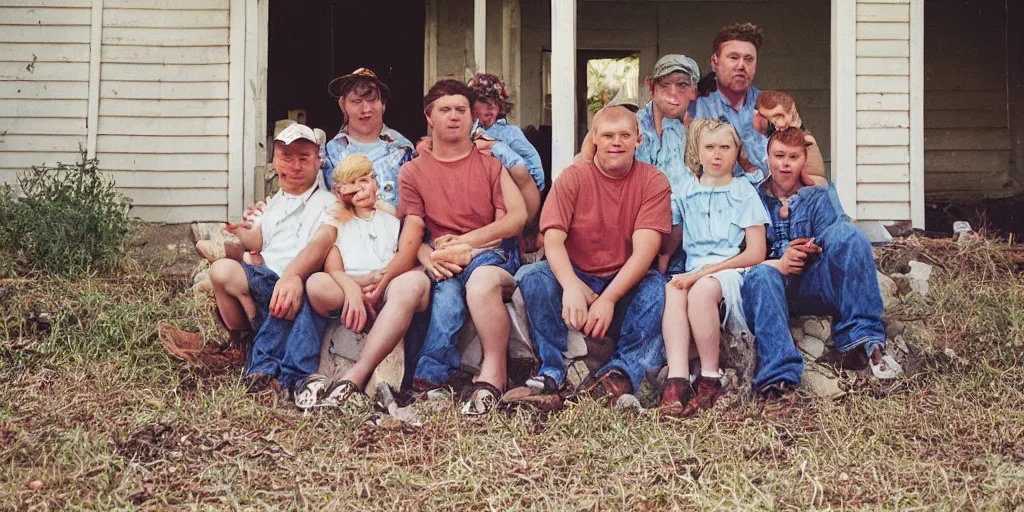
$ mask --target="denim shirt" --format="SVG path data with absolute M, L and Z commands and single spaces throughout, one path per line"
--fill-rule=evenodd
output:
M 765 180 L 758 188 L 761 199 L 771 218 L 772 226 L 767 230 L 768 252 L 768 259 L 777 259 L 781 257 L 793 239 L 817 237 L 827 228 L 838 222 L 848 222 L 849 218 L 843 210 L 833 185 L 828 188 L 813 186 L 805 186 L 787 200 L 789 215 L 785 220 L 779 215 L 783 202 L 768 191 L 769 180 Z
M 500 118 L 492 126 L 484 130 L 487 135 L 502 142 L 518 155 L 537 185 L 539 191 L 544 191 L 545 175 L 540 156 L 537 150 L 527 139 L 521 129 L 517 126 L 508 124 L 506 118 Z M 495 154 L 497 158 L 502 159 L 499 155 Z M 511 167 L 506 164 L 506 168 Z
M 659 137 L 655 124 L 653 109 L 653 102 L 650 102 L 636 113 L 642 139 L 640 147 L 636 150 L 636 159 L 655 166 L 668 178 L 673 194 L 679 194 L 692 177 L 691 172 L 685 164 L 686 128 L 679 119 L 663 118 L 662 123 L 662 132 Z M 678 208 L 677 201 L 672 202 L 672 225 L 679 225 L 682 221 L 682 211 Z
M 697 98 L 695 118 L 703 118 L 718 119 L 732 124 L 737 131 L 743 144 L 750 162 L 759 169 L 766 177 L 770 171 L 767 162 L 767 137 L 754 129 L 753 124 L 753 119 L 756 113 L 756 102 L 760 92 L 756 87 L 751 86 L 748 90 L 742 106 L 740 110 L 736 110 L 725 96 L 718 91 L 711 92 L 708 96 Z M 738 163 L 735 175 L 743 172 Z
M 415 156 L 414 147 L 410 141 L 393 129 L 383 126 L 379 137 L 385 144 L 370 154 L 365 155 L 372 161 L 378 184 L 378 193 L 381 199 L 397 208 L 399 202 L 398 175 L 401 166 Z M 336 166 L 346 157 L 357 152 L 353 145 L 344 126 L 336 137 L 327 143 L 324 152 L 324 158 L 321 168 L 327 189 L 331 190 L 333 183 L 331 178 Z
M 527 165 L 522 156 L 515 151 L 505 142 L 492 135 L 485 130 L 476 122 L 473 127 L 471 134 L 473 139 L 482 138 L 486 140 L 495 140 L 490 150 L 491 155 L 496 158 L 501 162 L 502 166 L 509 170 L 518 165 Z M 538 189 L 542 189 L 543 179 L 543 174 L 538 184 Z M 535 181 L 538 179 L 534 176 Z
M 685 271 L 690 272 L 711 264 L 720 263 L 739 254 L 746 235 L 745 229 L 749 227 L 767 225 L 771 222 L 757 191 L 750 182 L 741 178 L 733 178 L 728 185 L 717 187 L 707 187 L 700 184 L 699 179 L 691 175 L 681 191 L 673 194 L 673 209 L 679 208 L 683 213 L 683 236 L 682 247 L 686 254 Z

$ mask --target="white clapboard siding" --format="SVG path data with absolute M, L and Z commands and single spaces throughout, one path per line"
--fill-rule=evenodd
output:
M 199 220 L 226 220 L 228 199 L 229 31 L 229 0 L 104 0 L 97 136 L 97 152 L 101 168 L 112 173 L 117 184 L 134 202 L 133 214 L 152 222 L 183 222 Z
M 33 63 L 17 62 L 0 62 L 0 81 L 77 81 L 83 76 L 88 77 L 89 63 L 53 62 L 37 62 Z
M 969 2 L 930 2 L 926 4 L 925 45 L 924 145 L 925 193 L 930 199 L 983 199 L 1010 195 L 1016 191 L 1011 177 L 1014 172 L 1008 119 L 1006 63 L 1006 10 L 1004 1 L 978 0 Z
M 2 99 L 0 103 L 0 115 L 16 117 L 74 118 L 85 118 L 88 108 L 88 100 L 27 99 Z
M 15 183 L 18 174 L 34 166 L 55 164 L 59 161 L 70 163 L 77 160 L 79 149 L 85 147 L 88 134 L 86 124 L 88 109 L 89 49 L 92 0 L 0 0 L 0 183 Z
M 856 130 L 857 148 L 856 182 L 857 218 L 864 220 L 891 220 L 902 221 L 911 219 L 911 167 L 910 163 L 911 119 L 910 5 L 908 0 L 881 2 L 877 0 L 859 1 L 856 6 L 857 28 L 856 60 L 857 100 Z
M 222 81 L 214 82 L 154 82 L 106 80 L 101 84 L 100 97 L 114 99 L 146 99 L 169 100 L 225 100 L 229 99 L 227 82 Z
M 134 9 L 119 9 L 106 7 L 104 11 L 103 20 L 105 27 L 146 28 L 228 28 L 228 11 L 188 10 L 163 10 L 159 16 L 153 16 L 152 10 Z
M 98 134 L 103 135 L 148 135 L 171 136 L 219 136 L 226 132 L 228 125 L 228 119 L 224 117 L 190 118 L 185 117 L 177 118 L 160 118 L 155 120 L 151 118 L 126 116 L 100 116 L 98 126 Z
M 226 117 L 228 113 L 228 100 L 185 100 L 173 99 L 169 100 L 149 99 L 126 99 L 102 98 L 100 105 L 100 116 L 128 116 L 160 118 L 165 117 Z
M 225 64 L 229 63 L 228 46 L 175 47 L 143 46 L 123 46 L 107 45 L 102 48 L 102 61 L 108 63 L 159 64 Z
M 227 44 L 229 28 L 143 28 L 105 27 L 103 31 L 103 44 L 124 45 L 159 46 L 223 46 Z M 161 11 L 151 11 L 153 16 L 159 16 Z
M 189 205 L 167 206 L 133 206 L 131 214 L 149 222 L 159 222 L 172 224 L 192 222 L 198 220 L 223 220 L 227 218 L 226 198 L 224 205 L 209 206 Z
M 41 43 L 45 44 L 60 43 L 90 43 L 91 26 L 59 26 L 37 25 L 28 26 L 3 24 L 3 29 L 0 33 L 0 43 Z
M 119 187 L 142 189 L 151 188 L 174 189 L 227 189 L 227 173 L 214 171 L 107 171 Z
M 84 43 L 61 43 L 51 44 L 29 43 L 7 43 L 0 46 L 0 62 L 22 62 L 26 65 L 30 62 L 89 62 L 89 45 Z

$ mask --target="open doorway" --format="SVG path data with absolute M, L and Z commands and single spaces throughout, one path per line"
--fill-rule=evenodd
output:
M 577 144 L 581 143 L 589 130 L 594 114 L 618 95 L 637 102 L 639 75 L 639 53 L 631 50 L 585 50 L 577 52 L 576 94 L 577 104 Z
M 289 110 L 304 110 L 308 126 L 323 129 L 331 138 L 340 130 L 342 120 L 337 101 L 328 94 L 327 85 L 332 79 L 362 67 L 370 68 L 391 88 L 391 94 L 384 117 L 384 123 L 414 141 L 427 132 L 422 112 L 422 97 L 425 9 L 422 3 L 402 0 L 340 0 L 324 1 L 300 0 L 292 2 L 274 1 L 269 4 L 269 39 L 268 50 L 267 133 L 271 135 L 275 121 L 288 118 Z

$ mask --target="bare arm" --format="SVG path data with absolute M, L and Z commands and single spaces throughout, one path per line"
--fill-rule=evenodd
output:
M 327 254 L 337 239 L 337 228 L 328 224 L 321 224 L 315 233 L 311 236 L 306 245 L 283 271 L 281 278 L 296 276 L 303 281 L 323 266 Z
M 663 236 L 657 259 L 657 263 L 658 271 L 663 274 L 667 273 L 669 262 L 671 257 L 680 246 L 682 241 L 682 224 L 677 225 L 673 225 L 670 234 Z
M 272 316 L 292 320 L 301 308 L 303 300 L 303 284 L 310 275 L 322 267 L 328 251 L 333 246 L 337 236 L 337 228 L 323 223 L 308 241 L 306 245 L 285 269 L 276 284 L 270 302 L 269 310 Z
M 263 243 L 262 230 L 260 226 L 252 227 L 244 227 L 240 225 L 228 225 L 225 229 L 237 236 L 240 241 L 247 251 L 254 252 L 261 252 Z
M 481 247 L 495 240 L 504 240 L 518 235 L 522 232 L 527 216 L 525 202 L 516 184 L 507 171 L 502 170 L 500 177 L 500 185 L 506 208 L 507 214 L 487 225 L 469 232 L 458 237 L 460 242 L 465 243 L 473 247 Z
M 602 299 L 606 298 L 615 304 L 640 281 L 651 267 L 661 245 L 662 234 L 650 229 L 639 229 L 632 234 L 633 252 L 626 262 L 601 295 Z
M 556 229 L 548 229 L 544 234 L 544 239 L 545 255 L 549 263 L 551 269 L 557 280 L 563 289 L 577 285 L 581 281 L 576 275 L 569 257 L 565 244 L 567 232 Z
M 583 142 L 579 153 L 574 156 L 573 163 L 592 162 L 596 154 L 596 146 L 593 140 L 592 132 L 588 131 Z
M 699 270 L 698 274 L 702 276 L 712 274 L 722 270 L 738 268 L 747 268 L 758 264 L 765 261 L 767 247 L 766 236 L 766 228 L 762 225 L 745 227 L 745 236 L 746 248 L 739 254 L 720 263 L 716 264 L 707 265 Z
M 804 174 L 822 178 L 824 181 L 825 173 L 825 166 L 822 153 L 813 136 L 808 133 L 805 138 L 805 143 L 807 151 L 807 160 L 804 171 Z M 816 179 L 813 184 L 820 184 Z M 824 183 L 827 187 L 827 182 Z
M 535 181 L 524 164 L 518 164 L 509 169 L 509 173 L 523 197 L 527 215 L 527 223 L 533 222 L 539 213 L 541 200 L 540 193 Z

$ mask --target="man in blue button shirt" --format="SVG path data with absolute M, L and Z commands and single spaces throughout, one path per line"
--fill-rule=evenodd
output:
M 768 175 L 767 152 L 767 136 L 754 129 L 753 120 L 756 113 L 756 102 L 760 91 L 752 85 L 757 69 L 758 52 L 762 44 L 763 32 L 757 25 L 748 22 L 728 25 L 722 28 L 714 40 L 711 61 L 716 77 L 717 90 L 704 97 L 698 98 L 694 118 L 711 118 L 726 121 L 735 127 L 744 145 L 746 158 L 741 157 L 736 170 L 737 177 L 743 172 L 763 178 Z

